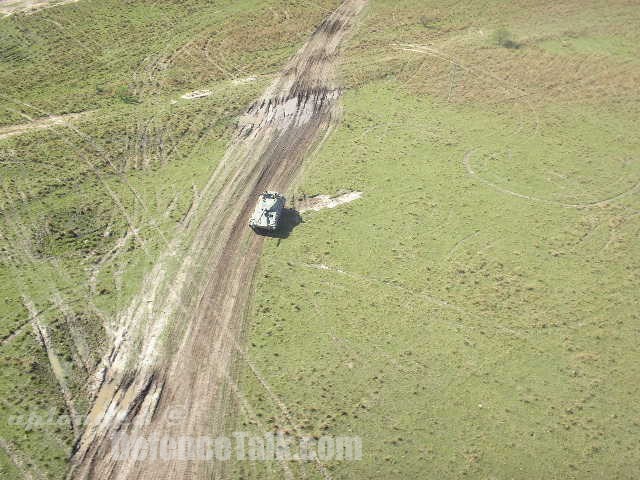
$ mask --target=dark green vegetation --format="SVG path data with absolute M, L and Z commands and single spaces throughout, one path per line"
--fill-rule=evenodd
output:
M 107 345 L 108 332 L 180 222 L 224 151 L 237 116 L 251 103 L 324 15 L 333 2 L 263 1 L 176 2 L 156 1 L 131 2 L 82 0 L 78 3 L 0 19 L 0 138 L 3 126 L 20 124 L 52 114 L 78 113 L 64 125 L 0 139 L 0 263 L 0 402 L 0 478 L 20 478 L 24 474 L 62 479 L 74 437 L 70 412 L 84 413 L 88 407 L 92 377 Z M 22 427 L 31 412 L 46 418 L 52 412 L 55 421 L 29 429 Z M 180 98 L 183 93 L 204 88 L 213 92 L 208 97 L 191 100 Z M 234 83 L 251 75 L 256 81 Z
M 296 435 L 361 435 L 365 448 L 362 462 L 329 462 L 326 467 L 333 478 L 635 478 L 640 467 L 637 341 L 640 316 L 638 286 L 640 279 L 640 174 L 638 30 L 639 8 L 627 2 L 486 2 L 374 1 L 344 56 L 342 71 L 349 90 L 344 96 L 344 119 L 305 171 L 297 192 L 332 194 L 344 189 L 364 191 L 362 200 L 331 210 L 309 213 L 288 239 L 268 243 L 257 282 L 247 367 L 241 380 L 240 425 L 258 432 L 276 428 Z M 237 465 L 247 478 L 282 478 L 280 465 Z M 503 48 L 492 33 L 507 28 L 520 48 Z M 308 478 L 323 478 L 317 464 L 291 465 L 294 474 L 304 469 Z

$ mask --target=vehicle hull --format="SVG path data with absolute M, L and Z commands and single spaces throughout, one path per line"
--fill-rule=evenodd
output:
M 286 200 L 284 196 L 276 192 L 264 192 L 259 197 L 253 213 L 249 221 L 249 226 L 256 231 L 263 231 L 272 232 L 278 229 L 282 216 Z

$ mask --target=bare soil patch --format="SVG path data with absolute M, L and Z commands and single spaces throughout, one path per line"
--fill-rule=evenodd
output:
M 298 212 L 303 213 L 309 211 L 319 211 L 323 209 L 331 209 L 340 206 L 340 205 L 352 202 L 362 197 L 363 192 L 353 191 L 355 192 L 349 192 L 335 196 L 325 195 L 316 195 L 312 197 L 307 197 L 298 203 Z
M 29 14 L 34 13 L 34 12 L 45 8 L 49 8 L 70 3 L 75 3 L 79 0 L 4 0 L 0 0 L 0 14 L 4 16 L 8 16 L 18 12 Z
M 316 30 L 304 47 L 292 58 L 282 74 L 240 120 L 231 145 L 191 211 L 191 217 L 146 280 L 142 291 L 122 317 L 113 350 L 104 359 L 95 404 L 90 414 L 85 432 L 75 448 L 72 476 L 76 478 L 222 478 L 224 465 L 191 461 L 115 461 L 110 454 L 113 434 L 191 436 L 223 434 L 226 416 L 235 403 L 231 397 L 239 363 L 243 356 L 245 315 L 254 273 L 264 240 L 246 226 L 257 194 L 266 190 L 287 191 L 306 156 L 327 133 L 338 117 L 337 102 L 340 92 L 335 80 L 335 67 L 339 48 L 355 26 L 356 17 L 366 4 L 366 0 L 345 0 Z M 166 421 L 175 407 L 186 413 L 184 420 L 177 424 Z M 175 274 L 166 266 L 179 255 L 183 256 Z
M 22 134 L 26 132 L 51 128 L 57 126 L 61 126 L 66 124 L 71 121 L 78 119 L 83 114 L 79 113 L 74 113 L 72 114 L 45 117 L 22 124 L 0 127 L 0 139 L 8 138 L 9 137 Z

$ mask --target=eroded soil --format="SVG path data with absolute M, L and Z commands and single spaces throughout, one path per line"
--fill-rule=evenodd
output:
M 287 191 L 305 157 L 327 133 L 337 118 L 337 103 L 340 93 L 335 77 L 335 63 L 340 46 L 352 30 L 357 16 L 367 4 L 366 0 L 347 0 L 320 25 L 306 44 L 290 61 L 281 75 L 257 102 L 250 106 L 240 121 L 233 141 L 180 231 L 145 281 L 141 293 L 119 320 L 119 328 L 114 335 L 114 346 L 96 376 L 98 386 L 95 402 L 84 433 L 76 445 L 71 476 L 75 478 L 202 478 L 223 473 L 221 464 L 186 461 L 153 462 L 116 461 L 111 457 L 112 435 L 119 433 L 148 437 L 152 435 L 193 436 L 221 434 L 232 402 L 238 361 L 242 358 L 245 315 L 255 269 L 264 239 L 246 227 L 257 194 L 265 190 Z M 175 408 L 185 413 L 180 422 L 167 422 Z

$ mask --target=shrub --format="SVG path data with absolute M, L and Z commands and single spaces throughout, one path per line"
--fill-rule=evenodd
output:
M 427 15 L 424 15 L 420 17 L 420 22 L 424 28 L 431 29 L 437 29 L 437 25 L 436 25 L 439 20 L 438 18 L 426 16 Z
M 140 103 L 139 99 L 132 94 L 126 86 L 121 86 L 116 89 L 116 96 L 124 103 L 131 104 L 135 104 Z
M 513 39 L 513 35 L 508 29 L 504 28 L 500 28 L 492 33 L 492 41 L 496 44 L 503 47 L 507 48 L 514 49 L 520 48 L 521 45 Z

